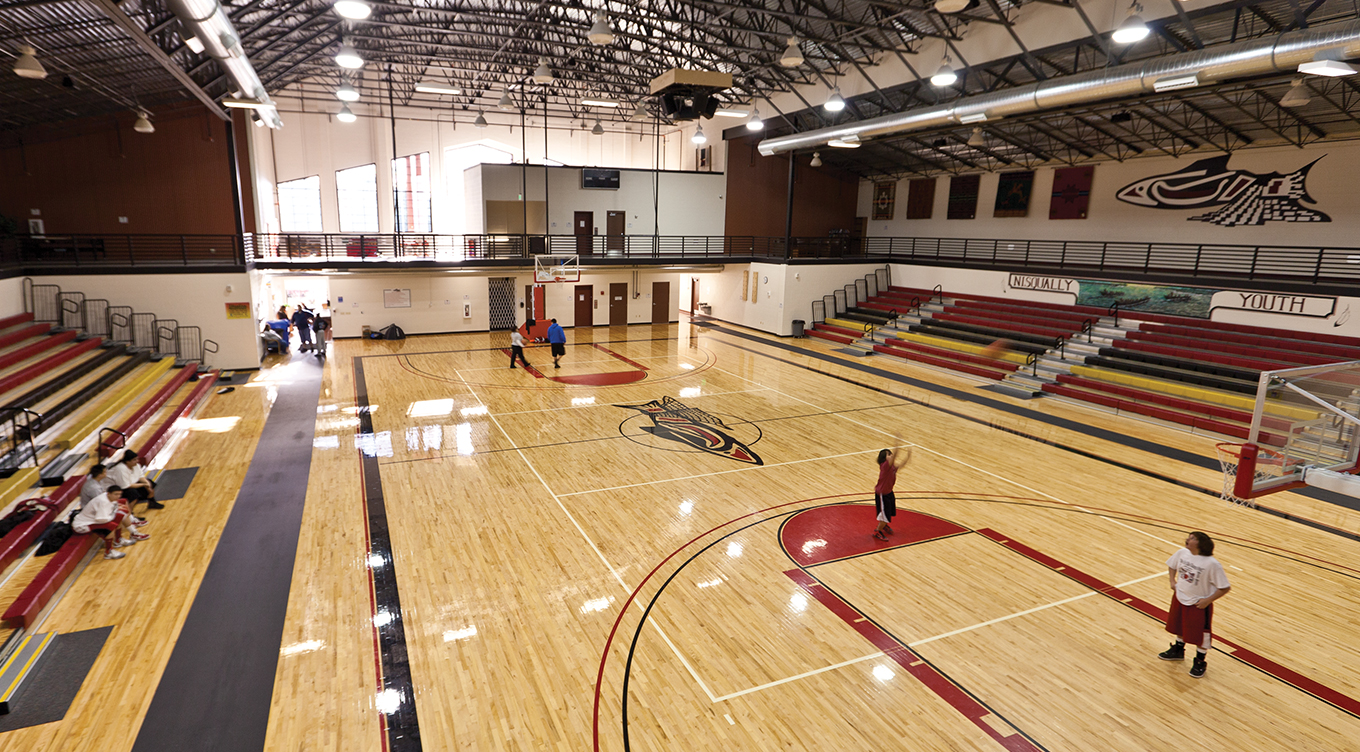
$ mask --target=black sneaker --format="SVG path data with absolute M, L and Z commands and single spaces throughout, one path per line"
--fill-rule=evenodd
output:
M 1205 674 L 1207 667 L 1205 656 L 1202 654 L 1198 654 L 1195 659 L 1189 672 L 1189 675 L 1194 678 L 1202 678 Z
M 1169 649 L 1159 654 L 1158 657 L 1163 660 L 1170 661 L 1180 661 L 1184 659 L 1185 655 L 1185 643 L 1175 643 L 1170 646 Z

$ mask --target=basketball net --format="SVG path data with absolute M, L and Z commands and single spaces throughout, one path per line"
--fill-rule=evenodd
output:
M 1237 480 L 1243 445 L 1232 443 L 1218 443 L 1216 447 L 1224 477 L 1221 499 L 1236 505 L 1256 508 L 1254 500 L 1237 495 Z M 1253 474 L 1253 486 L 1270 478 L 1283 475 L 1289 462 L 1283 454 L 1259 446 Z

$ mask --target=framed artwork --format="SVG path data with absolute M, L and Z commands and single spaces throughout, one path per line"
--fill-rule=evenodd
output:
M 980 180 L 980 175 L 973 175 L 953 176 L 950 180 L 950 190 L 948 204 L 947 219 L 971 219 L 975 218 L 978 199 Z
M 696 148 L 696 165 L 698 169 L 711 169 L 712 163 L 712 145 Z
M 248 319 L 251 317 L 250 306 L 249 302 L 240 302 L 236 303 L 226 303 L 226 319 Z
M 872 220 L 892 220 L 895 209 L 896 181 L 891 181 L 875 183 L 874 188 L 873 213 Z
M 998 189 L 994 206 L 994 218 L 1014 218 L 1027 216 L 1032 191 L 1034 175 L 1033 171 L 1002 172 L 999 177 Z
M 1049 219 L 1086 219 L 1088 210 L 1095 166 L 1088 165 L 1055 169 L 1054 180 L 1051 198 Z
M 906 219 L 931 219 L 933 215 L 933 206 L 936 188 L 936 178 L 922 178 L 909 181 L 909 188 L 906 211 Z

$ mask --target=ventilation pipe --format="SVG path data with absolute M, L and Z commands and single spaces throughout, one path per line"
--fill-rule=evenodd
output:
M 1167 88 L 1173 79 L 1197 76 L 1197 86 L 1230 80 L 1296 72 L 1298 66 L 1321 56 L 1341 60 L 1360 57 L 1360 21 L 1349 22 L 1282 33 L 1277 36 L 1151 59 L 1146 61 L 1051 79 L 993 93 L 964 97 L 949 103 L 891 114 L 872 119 L 765 140 L 757 146 L 763 156 L 817 147 L 833 140 L 857 137 L 862 140 L 891 134 L 963 124 L 971 124 L 1107 100 L 1135 97 Z
M 196 38 L 204 53 L 217 60 L 243 98 L 255 100 L 266 106 L 256 110 L 269 128 L 282 128 L 282 121 L 255 70 L 246 56 L 240 37 L 217 0 L 167 0 L 167 5 L 179 20 L 185 36 Z

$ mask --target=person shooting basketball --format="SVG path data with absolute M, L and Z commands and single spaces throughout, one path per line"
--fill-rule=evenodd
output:
M 897 513 L 894 490 L 897 471 L 911 459 L 911 448 L 897 448 L 882 449 L 878 455 L 879 474 L 875 489 L 875 504 L 877 524 L 873 536 L 877 540 L 886 541 L 888 536 L 894 533 L 889 523 Z

